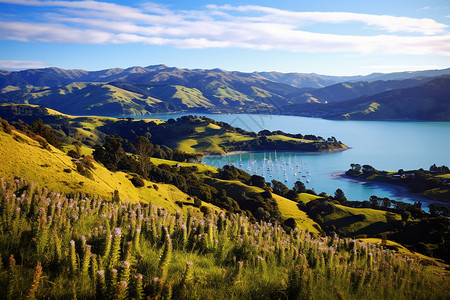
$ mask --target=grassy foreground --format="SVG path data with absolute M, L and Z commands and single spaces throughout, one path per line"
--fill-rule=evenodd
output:
M 99 198 L 87 198 L 79 194 L 70 198 L 19 179 L 11 181 L 1 179 L 0 184 L 0 294 L 9 299 L 35 298 L 138 299 L 149 297 L 153 299 L 326 299 L 446 299 L 450 298 L 448 275 L 442 269 L 425 267 L 413 256 L 402 255 L 376 244 L 363 244 L 355 240 L 321 237 L 303 231 L 293 230 L 288 235 L 278 224 L 252 223 L 241 215 L 212 213 L 197 218 L 177 212 L 173 213 L 151 204 L 116 203 L 106 202 Z

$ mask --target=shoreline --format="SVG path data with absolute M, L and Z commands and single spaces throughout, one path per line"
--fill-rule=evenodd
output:
M 284 153 L 288 152 L 293 153 L 314 154 L 318 154 L 331 153 L 340 152 L 351 149 L 351 147 L 345 146 L 345 147 L 334 149 L 329 149 L 311 152 L 312 151 L 292 150 L 261 150 L 239 151 L 233 151 L 222 154 L 212 153 L 209 152 L 203 153 L 203 157 L 224 157 L 238 154 L 255 153 L 274 152 L 276 151 L 280 153 Z
M 420 194 L 411 192 L 407 187 L 402 185 L 398 185 L 391 183 L 379 181 L 370 180 L 361 178 L 357 178 L 346 175 L 345 172 L 340 172 L 332 174 L 331 173 L 331 177 L 337 179 L 350 181 L 382 187 L 390 189 L 397 197 L 401 198 L 405 196 L 411 196 L 417 199 L 424 204 L 422 208 L 426 207 L 430 204 L 436 204 L 440 206 L 450 207 L 450 203 L 444 202 L 431 198 L 430 198 L 425 195 Z M 391 199 L 391 200 L 404 202 L 400 199 L 399 200 Z

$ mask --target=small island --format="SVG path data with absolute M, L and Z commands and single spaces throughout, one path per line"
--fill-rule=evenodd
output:
M 396 172 L 392 171 L 378 170 L 369 165 L 351 164 L 351 168 L 344 174 L 353 178 L 383 182 L 407 187 L 409 191 L 419 194 L 433 200 L 450 203 L 450 169 L 444 165 L 439 167 L 434 164 L 427 170 L 422 169 L 416 170 L 405 170 L 401 169 Z

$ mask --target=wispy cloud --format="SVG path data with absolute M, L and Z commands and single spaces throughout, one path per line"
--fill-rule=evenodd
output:
M 21 70 L 25 69 L 44 68 L 49 66 L 44 62 L 40 61 L 33 61 L 13 60 L 0 60 L 0 70 Z
M 128 6 L 96 1 L 51 1 L 29 0 L 0 0 L 0 3 L 52 8 L 52 13 L 42 14 L 42 19 L 31 21 L 0 21 L 0 39 L 33 42 L 82 43 L 88 44 L 109 43 L 142 43 L 154 45 L 168 45 L 180 48 L 192 48 L 233 47 L 266 50 L 275 49 L 302 52 L 400 53 L 405 54 L 429 54 L 450 55 L 450 35 L 446 31 L 448 26 L 431 19 L 420 19 L 416 18 L 339 12 L 296 12 L 254 5 L 237 6 L 225 5 L 208 5 L 202 10 L 174 10 L 158 4 L 147 3 L 139 7 Z M 355 28 L 364 29 L 367 34 L 363 35 L 344 33 L 321 33 L 312 31 L 308 26 L 317 23 L 333 25 L 344 23 L 354 24 Z

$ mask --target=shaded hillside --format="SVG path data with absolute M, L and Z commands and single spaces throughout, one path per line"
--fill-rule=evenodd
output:
M 431 120 L 436 121 L 450 121 L 450 103 L 449 99 L 450 91 L 450 76 L 435 79 L 427 83 L 409 88 L 395 90 L 367 97 L 363 97 L 353 100 L 340 103 L 339 106 L 332 106 L 329 110 L 334 110 L 338 113 L 332 113 L 326 117 L 337 119 L 372 120 L 399 119 Z
M 380 80 L 371 82 L 362 81 L 358 82 L 348 82 L 340 83 L 319 89 L 316 89 L 302 94 L 293 98 L 294 102 L 317 103 L 332 103 L 355 99 L 360 97 L 373 95 L 391 90 L 411 87 L 432 80 L 433 78 L 424 77 L 426 78 L 418 78 L 402 80 L 396 80 L 384 81 Z

